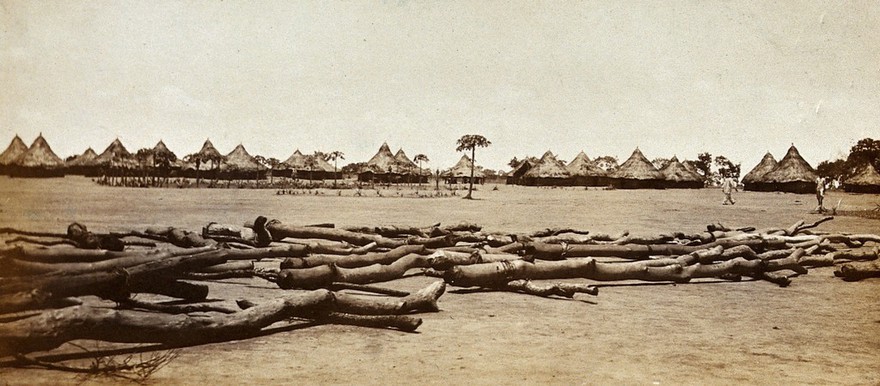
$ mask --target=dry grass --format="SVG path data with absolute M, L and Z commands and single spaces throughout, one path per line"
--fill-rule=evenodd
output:
M 871 384 L 880 382 L 877 360 L 880 355 L 880 280 L 847 283 L 833 277 L 831 268 L 820 268 L 795 279 L 788 289 L 763 282 L 713 283 L 678 285 L 603 286 L 598 297 L 553 300 L 509 293 L 447 293 L 440 301 L 441 313 L 425 315 L 418 334 L 337 326 L 321 326 L 247 340 L 182 349 L 177 359 L 151 376 L 156 384 L 585 384 Z M 528 231 L 551 227 L 572 227 L 612 233 L 627 230 L 640 235 L 671 230 L 697 231 L 716 221 L 730 226 L 785 227 L 799 220 L 814 221 L 821 216 L 809 213 L 816 205 L 813 195 L 749 192 L 737 193 L 735 206 L 721 206 L 723 196 L 717 189 L 606 191 L 579 188 L 545 189 L 505 186 L 483 186 L 472 201 L 458 198 L 411 199 L 323 196 L 277 196 L 271 190 L 139 189 L 99 187 L 81 177 L 58 180 L 10 180 L 0 176 L 0 225 L 56 232 L 77 220 L 95 231 L 139 229 L 158 224 L 198 229 L 208 222 L 243 223 L 260 214 L 299 224 L 333 222 L 340 226 L 392 224 L 415 225 L 472 221 L 490 230 Z M 234 279 L 234 284 L 211 283 L 212 297 L 261 299 L 277 296 L 278 290 L 259 280 Z M 0 368 L 0 378 L 12 384 L 56 384 L 59 373 Z M 818 229 L 880 234 L 880 220 L 842 216 Z M 847 194 L 833 190 L 826 195 L 827 203 L 843 198 L 842 210 L 873 210 L 877 196 Z M 415 290 L 433 279 L 413 277 L 386 284 L 395 289 Z

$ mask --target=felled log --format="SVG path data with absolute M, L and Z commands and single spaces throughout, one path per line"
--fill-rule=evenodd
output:
M 713 264 L 699 264 L 700 259 L 708 259 L 705 255 L 721 256 L 724 252 L 720 246 L 710 249 L 699 250 L 673 259 L 661 261 L 641 261 L 622 263 L 601 263 L 592 258 L 583 258 L 544 262 L 540 264 L 531 263 L 520 260 L 472 265 L 456 266 L 446 271 L 444 278 L 447 283 L 461 287 L 497 287 L 515 280 L 582 278 L 600 281 L 633 280 L 683 282 L 698 278 L 718 277 L 726 274 L 753 275 L 780 269 L 788 269 L 789 265 L 768 266 L 769 263 L 761 260 L 749 260 L 739 257 Z
M 0 258 L 6 268 L 0 276 L 10 276 L 43 274 L 55 272 L 61 272 L 67 275 L 123 268 L 176 256 L 187 255 L 204 252 L 215 249 L 214 247 L 202 247 L 201 248 L 174 250 L 158 250 L 142 252 L 110 253 L 103 254 L 109 256 L 120 256 L 93 262 L 46 263 L 30 261 L 13 258 Z M 37 256 L 37 260 L 49 260 L 53 259 L 64 260 L 69 260 L 79 257 L 79 253 L 67 254 L 76 250 L 65 249 L 57 251 L 42 250 L 29 256 L 22 254 L 25 258 Z M 54 257 L 47 257 L 54 254 Z M 91 255 L 86 257 L 90 259 Z
M 395 315 L 425 312 L 439 312 L 438 300 L 445 290 L 446 284 L 442 281 L 436 281 L 416 292 L 401 298 L 369 298 L 347 294 L 342 292 L 334 292 L 336 304 L 336 310 L 344 313 L 366 315 Z
M 874 277 L 880 277 L 880 262 L 876 261 L 869 261 L 865 262 L 856 262 L 843 264 L 834 271 L 834 275 L 841 278 L 846 281 L 857 281 Z
M 45 312 L 35 316 L 0 325 L 0 341 L 5 342 L 0 347 L 0 356 L 53 349 L 71 340 L 88 339 L 121 343 L 151 343 L 182 344 L 239 339 L 255 335 L 263 328 L 277 322 L 311 312 L 316 308 L 331 305 L 333 300 L 332 293 L 323 289 L 309 292 L 286 295 L 251 308 L 231 314 L 189 316 L 185 314 L 166 314 L 162 313 L 80 306 Z
M 428 268 L 431 264 L 431 260 L 428 256 L 409 254 L 387 265 L 377 264 L 354 268 L 345 268 L 332 265 L 326 265 L 309 268 L 297 269 L 282 269 L 279 273 L 277 283 L 282 289 L 295 289 L 300 288 L 304 289 L 327 288 L 331 283 L 336 282 L 359 284 L 365 284 L 388 281 L 400 278 L 409 270 L 415 268 Z
M 502 289 L 513 292 L 518 292 L 526 294 L 544 297 L 559 296 L 559 297 L 572 298 L 575 293 L 583 293 L 591 295 L 598 295 L 598 288 L 594 286 L 584 284 L 570 283 L 537 284 L 529 280 L 515 280 L 509 282 L 502 286 Z
M 837 263 L 848 262 L 877 260 L 880 256 L 880 247 L 864 248 L 845 250 L 834 251 L 823 255 L 813 255 L 801 257 L 800 264 L 806 266 L 831 266 Z
M 286 238 L 303 239 L 318 239 L 345 242 L 356 245 L 363 246 L 374 242 L 378 247 L 393 248 L 406 244 L 401 240 L 391 239 L 377 235 L 358 233 L 332 228 L 306 227 L 302 226 L 286 225 L 276 220 L 271 220 L 266 227 L 276 241 Z
M 287 258 L 281 264 L 281 269 L 298 268 L 307 268 L 330 264 L 334 264 L 339 267 L 349 268 L 353 268 L 376 264 L 389 264 L 409 254 L 427 254 L 425 245 L 402 245 L 387 252 L 379 253 L 369 253 L 358 255 L 312 255 L 304 257 Z
M 34 277 L 12 278 L 0 284 L 0 294 L 29 293 L 34 290 L 48 294 L 53 298 L 89 295 L 95 295 L 112 299 L 127 298 L 129 293 L 141 291 L 148 292 L 153 289 L 162 288 L 149 286 L 159 279 L 173 277 L 177 273 L 196 271 L 205 267 L 223 263 L 229 260 L 256 260 L 269 257 L 285 257 L 294 254 L 305 254 L 305 248 L 294 246 L 277 247 L 246 250 L 234 250 L 230 249 L 212 250 L 191 255 L 175 256 L 108 271 L 97 271 L 75 274 L 51 274 Z M 41 307 L 41 299 L 32 296 L 31 301 L 16 305 L 15 310 Z M 0 312 L 11 312 L 1 308 Z
M 765 239 L 757 235 L 749 238 L 733 238 L 717 240 L 711 243 L 700 245 L 659 244 L 637 244 L 615 245 L 610 244 L 594 245 L 568 245 L 533 243 L 527 247 L 527 253 L 532 253 L 535 259 L 548 260 L 557 260 L 569 257 L 618 257 L 632 259 L 646 259 L 652 256 L 667 255 L 682 255 L 718 246 L 728 248 L 743 245 L 748 246 L 754 250 L 776 249 L 785 246 L 785 241 L 774 239 Z

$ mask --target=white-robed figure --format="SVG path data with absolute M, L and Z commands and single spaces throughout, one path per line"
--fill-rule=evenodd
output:
M 732 205 L 736 203 L 732 198 L 732 190 L 738 190 L 737 183 L 732 177 L 726 177 L 722 179 L 721 186 L 722 191 L 725 196 L 725 200 L 722 205 Z
M 823 204 L 825 192 L 828 186 L 829 182 L 825 177 L 819 176 L 816 181 L 816 196 L 818 204 L 815 211 L 818 213 L 823 213 L 827 211 Z

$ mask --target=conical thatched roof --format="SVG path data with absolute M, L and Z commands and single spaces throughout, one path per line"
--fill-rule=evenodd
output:
M 249 172 L 258 171 L 266 168 L 258 162 L 257 162 L 255 158 L 249 154 L 242 144 L 239 144 L 227 155 L 225 161 L 220 165 L 220 170 L 232 170 Z
M 664 180 L 676 182 L 701 182 L 702 180 L 701 176 L 696 173 L 690 171 L 680 162 L 676 156 L 675 155 L 660 171 L 664 177 Z
M 221 153 L 217 150 L 209 139 L 207 138 L 202 147 L 198 153 L 202 158 L 207 159 L 215 158 L 216 159 L 222 159 Z
M 880 173 L 868 162 L 864 162 L 861 166 L 857 167 L 852 177 L 847 178 L 843 183 L 849 185 L 868 186 L 880 186 Z
M 15 160 L 14 164 L 18 166 L 33 168 L 42 168 L 49 169 L 63 167 L 64 163 L 53 151 L 41 134 L 35 140 L 28 149 Z
M 548 150 L 542 157 L 538 163 L 527 172 L 524 175 L 524 177 L 537 178 L 565 178 L 570 177 L 570 173 L 566 170 L 565 165 L 556 158 L 551 151 Z
M 663 180 L 663 175 L 643 154 L 637 147 L 632 154 L 612 175 L 613 178 L 640 180 Z
M 582 150 L 566 167 L 566 170 L 573 176 L 580 176 L 599 177 L 606 176 L 607 172 L 595 165 Z
M 15 162 L 14 161 L 28 150 L 27 146 L 21 138 L 16 134 L 7 148 L 0 156 L 0 165 L 9 165 Z
M 296 149 L 294 153 L 283 162 L 293 169 L 296 170 L 302 170 L 307 168 L 306 164 L 306 156 L 301 153 L 299 149 Z
M 470 177 L 472 163 L 470 159 L 467 155 L 462 155 L 459 161 L 452 167 L 441 174 L 444 177 Z M 474 170 L 474 178 L 485 178 L 485 174 L 482 167 L 477 166 Z
M 128 151 L 118 138 L 116 138 L 95 160 L 94 162 L 101 165 L 122 162 L 124 163 L 133 158 L 132 154 Z
M 318 171 L 319 170 L 327 172 L 334 172 L 334 166 L 328 162 L 328 161 L 321 157 L 316 156 L 316 155 L 309 156 L 313 158 L 314 158 L 315 162 L 316 165 L 314 170 Z
M 773 170 L 764 175 L 762 182 L 773 183 L 808 182 L 814 182 L 818 177 L 814 170 L 800 155 L 797 149 L 792 145 L 783 159 L 777 165 Z
M 91 166 L 96 165 L 96 161 L 95 161 L 98 156 L 94 150 L 90 147 L 84 151 L 84 153 L 67 162 L 67 166 Z
M 162 154 L 166 155 L 170 158 L 174 158 L 175 159 L 177 158 L 175 154 L 171 151 L 170 151 L 162 140 L 161 140 L 154 146 L 153 150 L 152 148 L 154 154 L 158 155 Z
M 403 169 L 399 162 L 391 152 L 387 142 L 382 144 L 378 151 L 365 165 L 376 173 L 401 173 Z
M 759 163 L 748 173 L 743 177 L 742 182 L 745 183 L 755 183 L 762 182 L 763 177 L 777 166 L 778 163 L 770 152 L 767 152 Z
M 410 159 L 408 157 L 405 153 L 401 147 L 395 155 L 395 158 L 402 167 L 407 169 L 414 170 L 418 168 L 418 165 Z

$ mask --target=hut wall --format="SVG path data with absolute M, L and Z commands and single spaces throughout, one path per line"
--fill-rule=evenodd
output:
M 664 181 L 664 188 L 671 189 L 698 189 L 703 188 L 703 183 L 699 181 Z
M 845 192 L 856 193 L 876 194 L 880 194 L 880 185 L 862 185 L 844 184 L 843 188 Z
M 47 178 L 64 177 L 65 173 L 64 168 L 36 168 L 19 166 L 15 165 L 9 169 L 9 174 L 11 177 L 22 178 Z
M 617 189 L 663 189 L 665 181 L 663 180 L 652 179 L 648 180 L 628 179 L 614 178 L 611 182 L 612 186 Z

